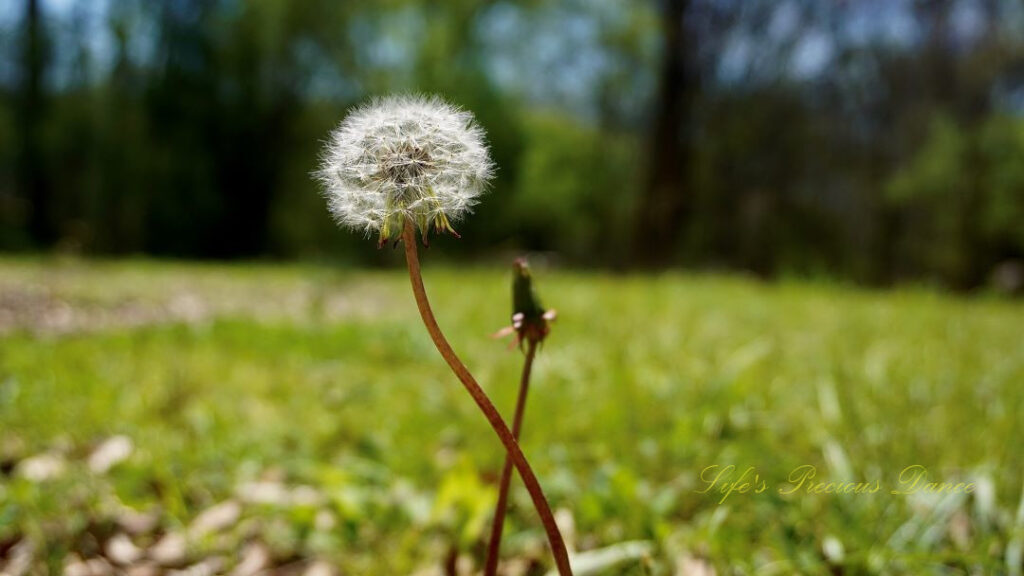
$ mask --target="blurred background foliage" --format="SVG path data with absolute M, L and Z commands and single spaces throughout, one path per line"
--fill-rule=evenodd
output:
M 491 194 L 460 230 L 470 239 L 444 248 L 462 259 L 497 250 L 548 250 L 572 264 L 615 268 L 676 265 L 749 270 L 760 275 L 828 275 L 879 285 L 910 279 L 970 289 L 986 283 L 995 269 L 1024 259 L 1024 6 L 1017 0 L 868 0 L 856 2 L 801 0 L 538 0 L 511 2 L 477 0 L 360 2 L 263 0 L 11 0 L 0 9 L 0 249 L 207 258 L 327 258 L 363 264 L 384 260 L 358 238 L 335 232 L 311 177 L 322 142 L 349 107 L 373 95 L 396 91 L 436 92 L 474 111 L 487 130 L 500 171 Z

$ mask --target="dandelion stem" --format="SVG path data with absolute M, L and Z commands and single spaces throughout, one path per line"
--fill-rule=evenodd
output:
M 484 572 L 484 576 L 495 576 L 497 569 L 499 555 L 512 471 L 512 460 L 507 455 L 504 466 L 499 487 L 499 493 L 494 515 Z M 522 371 L 518 396 L 513 422 L 512 433 L 517 442 L 520 435 L 532 368 L 537 346 L 537 341 L 533 339 L 528 339 L 526 354 Z
M 558 571 L 561 576 L 571 576 L 572 574 L 565 545 L 545 496 L 537 479 L 515 438 L 491 401 L 453 350 L 440 329 L 433 314 L 422 280 L 414 224 L 407 219 L 404 226 L 402 238 L 413 292 L 422 319 L 437 349 L 474 400 L 503 444 L 509 457 L 519 473 L 529 493 L 546 532 Z

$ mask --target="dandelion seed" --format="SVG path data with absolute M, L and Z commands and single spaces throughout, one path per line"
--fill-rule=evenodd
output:
M 380 245 L 400 237 L 406 221 L 416 224 L 425 241 L 431 228 L 457 235 L 451 225 L 469 212 L 493 175 L 494 169 L 482 128 L 476 123 L 472 114 L 447 103 L 438 97 L 412 96 L 391 96 L 375 100 L 351 112 L 333 132 L 321 158 L 321 165 L 315 175 L 323 188 L 331 212 L 338 224 L 369 235 L 378 233 Z

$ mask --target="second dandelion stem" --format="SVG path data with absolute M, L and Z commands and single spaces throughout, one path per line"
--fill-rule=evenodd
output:
M 495 576 L 497 568 L 511 479 L 512 468 L 513 464 L 511 458 L 506 457 L 499 488 L 499 493 L 494 516 L 484 572 L 484 576 Z M 529 338 L 522 372 L 519 391 L 513 420 L 512 433 L 517 442 L 520 436 L 528 391 L 532 366 L 538 342 Z

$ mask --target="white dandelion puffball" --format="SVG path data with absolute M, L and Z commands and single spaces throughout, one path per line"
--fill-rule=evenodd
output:
M 425 239 L 431 226 L 439 230 L 454 233 L 450 223 L 467 214 L 486 186 L 494 170 L 482 128 L 475 122 L 473 115 L 436 97 L 414 96 L 391 96 L 374 100 L 353 110 L 331 134 L 316 175 L 323 187 L 330 211 L 339 224 L 367 234 L 378 233 L 380 243 L 401 236 L 405 223 L 409 220 L 419 228 Z

